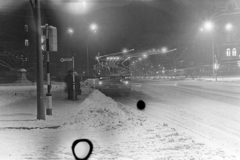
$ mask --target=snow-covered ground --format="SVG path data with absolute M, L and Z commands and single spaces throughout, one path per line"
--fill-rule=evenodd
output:
M 199 141 L 193 137 L 180 132 L 175 128 L 170 126 L 162 119 L 154 121 L 146 115 L 144 111 L 138 110 L 136 106 L 130 106 L 115 101 L 111 98 L 107 97 L 97 90 L 82 87 L 83 95 L 79 96 L 79 100 L 75 101 L 66 100 L 66 95 L 63 91 L 65 85 L 59 84 L 55 84 L 52 89 L 53 97 L 53 116 L 47 116 L 45 121 L 40 121 L 36 120 L 36 107 L 35 86 L 0 86 L 0 132 L 1 146 L 0 151 L 1 159 L 7 160 L 12 159 L 73 159 L 71 147 L 73 141 L 80 138 L 87 138 L 92 140 L 94 146 L 93 155 L 89 158 L 93 160 L 104 159 L 148 160 L 168 160 L 218 160 L 225 159 L 234 160 L 238 159 L 232 155 L 228 155 L 219 147 L 211 147 Z

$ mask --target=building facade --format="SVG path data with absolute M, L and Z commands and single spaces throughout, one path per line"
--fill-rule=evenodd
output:
M 216 26 L 216 29 L 214 38 L 215 46 L 215 50 L 214 50 L 216 58 L 215 63 L 218 63 L 219 65 L 218 71 L 220 75 L 224 75 L 231 74 L 237 75 L 240 71 L 240 67 L 238 66 L 238 62 L 240 59 L 240 29 L 239 31 L 240 25 L 240 1 L 238 0 L 226 0 L 226 1 L 216 4 L 219 6 L 214 8 L 218 8 L 215 12 L 213 18 L 212 17 L 213 22 Z

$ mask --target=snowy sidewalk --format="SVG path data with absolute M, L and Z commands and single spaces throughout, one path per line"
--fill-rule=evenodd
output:
M 0 86 L 0 111 L 1 109 L 0 116 L 0 128 L 6 128 L 4 127 L 13 128 L 20 128 L 24 129 L 49 127 L 58 126 L 62 124 L 71 114 L 75 112 L 79 105 L 92 91 L 91 89 L 85 88 L 83 86 L 82 91 L 83 91 L 82 95 L 78 96 L 78 100 L 74 101 L 66 99 L 68 95 L 64 91 L 64 83 L 60 84 L 56 84 L 52 86 L 52 99 L 53 103 L 52 108 L 53 116 L 47 116 L 45 121 L 41 120 L 37 120 L 37 107 L 36 90 L 36 86 L 32 85 L 22 86 Z M 46 85 L 45 88 L 46 91 Z

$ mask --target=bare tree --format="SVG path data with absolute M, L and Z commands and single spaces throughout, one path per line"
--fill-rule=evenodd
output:
M 21 68 L 25 68 L 26 66 L 26 61 L 28 60 L 28 56 L 29 52 L 26 46 L 25 45 L 25 40 L 24 25 L 21 19 L 11 16 L 12 15 L 1 14 L 0 17 L 0 24 L 1 28 L 0 33 L 0 65 L 4 67 L 8 68 L 11 70 L 18 70 Z M 26 43 L 28 43 L 27 40 Z

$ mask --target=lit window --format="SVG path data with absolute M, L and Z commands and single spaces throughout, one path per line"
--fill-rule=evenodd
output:
M 231 51 L 228 47 L 226 51 L 226 56 L 230 56 L 230 51 Z
M 237 54 L 236 48 L 233 48 L 232 51 L 232 56 L 236 56 Z

